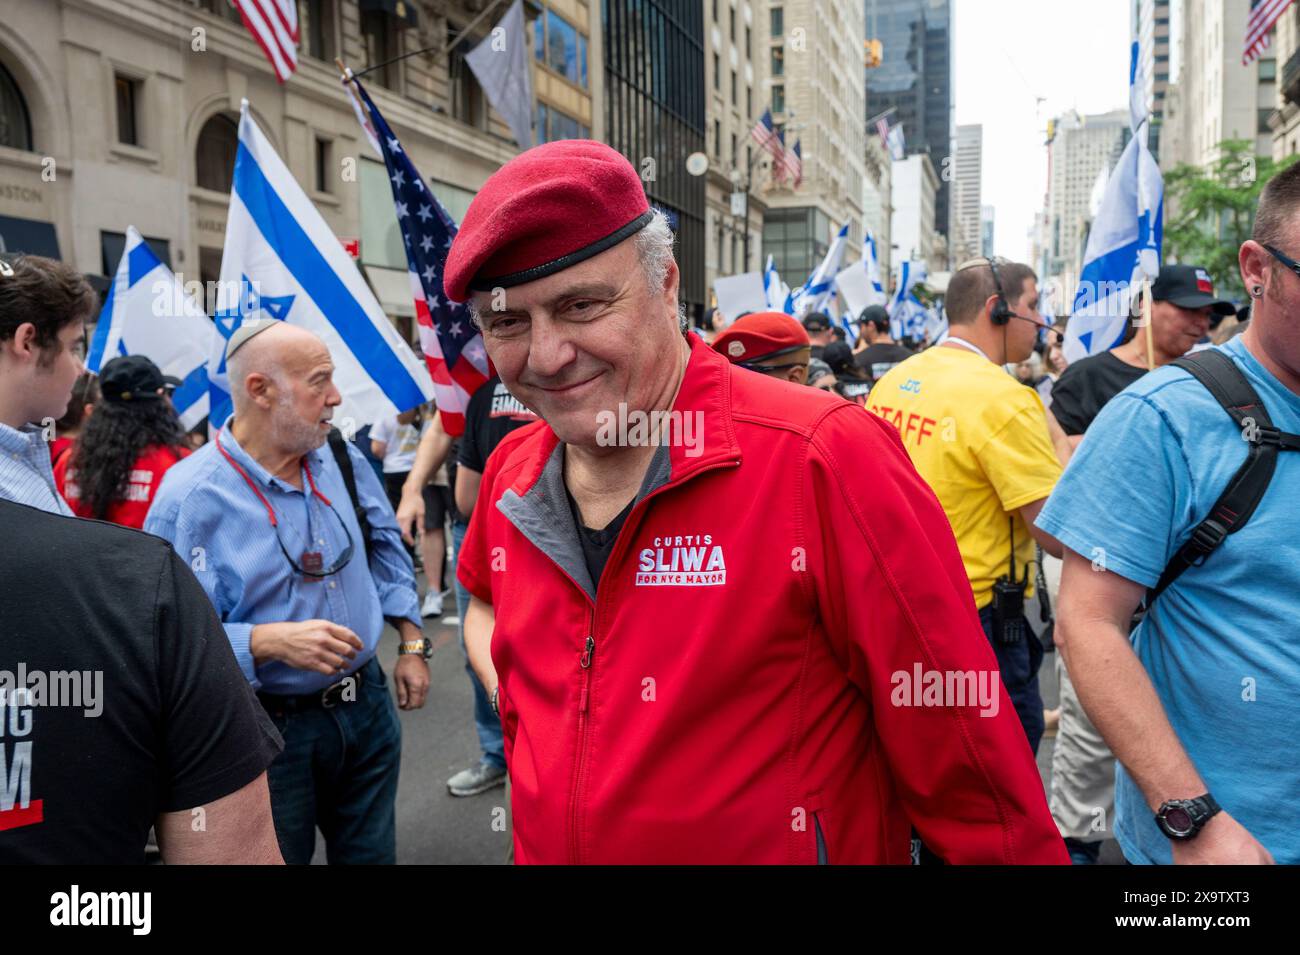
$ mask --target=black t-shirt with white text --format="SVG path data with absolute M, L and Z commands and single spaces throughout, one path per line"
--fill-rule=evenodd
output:
M 1051 392 L 1051 411 L 1067 435 L 1083 435 L 1108 401 L 1147 373 L 1146 369 L 1128 364 L 1107 351 L 1077 361 L 1069 365 L 1054 385 Z
M 460 440 L 458 452 L 458 463 L 481 474 L 485 471 L 487 459 L 500 442 L 514 430 L 539 420 L 535 414 L 511 395 L 499 378 L 494 376 L 478 388 L 471 397 L 465 412 L 465 430 Z
M 103 522 L 65 517 L 0 500 L 0 578 L 5 584 L 0 606 L 0 863 L 106 864 L 143 863 L 148 830 L 159 814 L 194 809 L 241 789 L 264 772 L 282 749 L 282 741 L 245 679 L 209 599 L 187 564 L 161 538 Z
M 915 354 L 903 346 L 893 343 L 879 343 L 871 345 L 855 356 L 855 362 L 869 377 L 873 384 L 899 363 Z

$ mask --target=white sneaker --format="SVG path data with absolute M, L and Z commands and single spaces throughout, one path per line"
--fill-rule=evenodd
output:
M 440 617 L 443 612 L 443 605 L 442 594 L 431 590 L 425 595 L 421 610 L 421 614 L 423 618 Z

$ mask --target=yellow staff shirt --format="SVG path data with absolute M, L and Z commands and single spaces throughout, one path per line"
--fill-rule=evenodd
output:
M 868 398 L 868 409 L 895 425 L 919 473 L 935 492 L 952 526 L 978 608 L 990 603 L 994 581 L 1009 571 L 1011 534 L 1014 525 L 1016 577 L 1023 577 L 1025 564 L 1034 559 L 1034 542 L 1017 509 L 1048 496 L 1063 471 L 1050 443 L 1043 402 L 1035 390 L 1022 384 L 983 356 L 954 345 L 931 348 L 897 365 L 876 383 Z

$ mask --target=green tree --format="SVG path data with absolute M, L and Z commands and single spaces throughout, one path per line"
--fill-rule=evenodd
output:
M 1166 216 L 1163 253 L 1166 260 L 1206 267 L 1214 279 L 1219 296 L 1240 301 L 1246 299 L 1237 263 L 1239 246 L 1250 237 L 1260 191 L 1269 179 L 1300 157 L 1290 156 L 1280 163 L 1254 154 L 1254 140 L 1232 139 L 1220 142 L 1218 158 L 1205 167 L 1182 163 L 1165 176 Z

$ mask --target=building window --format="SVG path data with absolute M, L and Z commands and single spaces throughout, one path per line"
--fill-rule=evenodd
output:
M 199 187 L 228 194 L 232 186 L 234 165 L 238 146 L 238 125 L 235 119 L 225 114 L 217 114 L 208 119 L 200 131 L 196 146 L 196 182 Z
M 140 81 L 117 75 L 115 79 L 116 111 L 117 115 L 117 138 L 120 143 L 132 145 L 140 145 L 140 131 L 138 125 L 138 105 L 141 85 Z
M 783 113 L 785 110 L 784 89 L 784 85 L 774 85 L 772 88 L 772 109 L 773 113 Z
M 737 73 L 734 69 L 731 73 L 731 103 L 733 106 L 738 105 L 738 80 Z
M 753 116 L 752 101 L 752 87 L 747 86 L 746 93 L 746 108 L 745 115 L 747 120 Z
M 469 44 L 462 43 L 450 51 L 448 57 L 451 109 L 452 117 L 477 129 L 488 129 L 488 114 L 486 98 L 465 57 L 468 50 L 472 48 Z M 447 43 L 451 42 L 462 28 L 447 21 Z
M 721 71 L 720 58 L 718 54 L 714 52 L 713 57 L 713 85 L 715 90 L 720 90 L 720 77 Z
M 734 5 L 730 10 L 730 28 L 729 30 L 731 42 L 734 44 L 736 40 L 736 11 Z
M 307 53 L 318 60 L 331 61 L 336 57 L 334 0 L 306 0 L 306 29 Z
M 783 36 L 783 8 L 778 6 L 770 8 L 770 31 L 771 37 L 776 38 Z
M 752 31 L 751 27 L 747 25 L 745 28 L 745 54 L 747 59 L 752 56 Z
M 332 156 L 332 141 L 317 136 L 315 143 L 316 192 L 321 193 L 332 193 L 332 169 L 333 165 Z
M 1259 81 L 1271 81 L 1276 80 L 1277 72 L 1277 64 L 1276 59 L 1263 59 L 1259 60 L 1258 77 Z
M 731 160 L 733 165 L 738 164 L 738 140 L 737 135 L 733 133 L 730 137 L 731 149 Z
M 229 0 L 198 0 L 201 9 L 237 24 L 242 24 L 241 18 L 237 9 L 233 7 Z
M 540 23 L 543 18 L 539 17 L 535 35 L 539 50 L 545 47 L 545 64 L 573 84 L 587 87 L 586 40 L 573 26 L 553 11 L 546 10 L 545 42 L 543 46 Z
M 712 18 L 715 23 L 718 22 L 719 17 L 718 10 L 718 0 L 712 0 Z
M 771 76 L 783 76 L 784 62 L 783 47 L 774 47 L 771 51 Z
M 537 107 L 537 139 L 539 144 L 565 139 L 590 138 L 590 128 L 577 119 L 543 103 L 538 102 Z
M 31 133 L 30 118 L 25 101 L 16 82 L 10 73 L 0 64 L 0 146 L 27 151 L 33 150 Z
M 361 12 L 361 29 L 367 69 L 383 64 L 387 64 L 367 75 L 383 87 L 393 90 L 397 89 L 397 69 L 400 64 L 387 62 L 393 58 L 396 44 L 389 16 L 383 11 L 372 10 Z
M 1270 134 L 1272 131 L 1269 125 L 1269 118 L 1273 111 L 1271 108 L 1258 109 L 1258 125 L 1257 132 L 1260 134 Z

